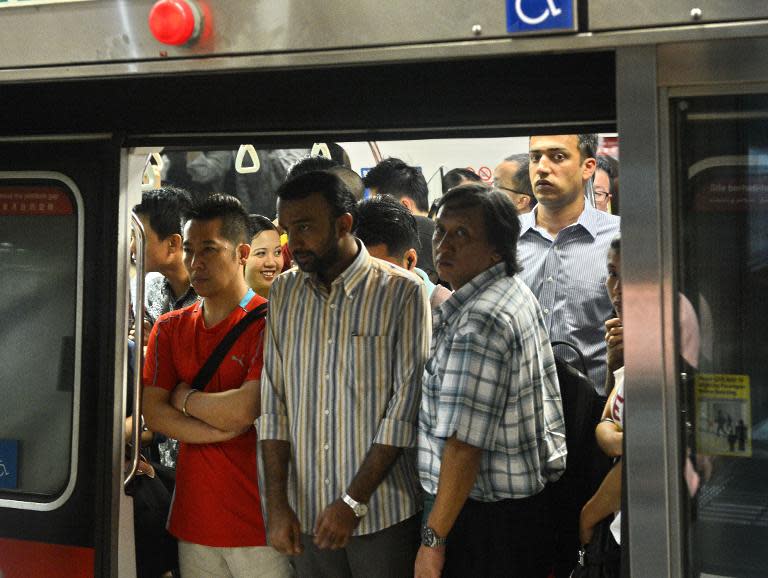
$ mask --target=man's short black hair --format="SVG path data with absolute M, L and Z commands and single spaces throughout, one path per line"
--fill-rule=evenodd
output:
M 368 247 L 382 244 L 386 246 L 387 254 L 400 259 L 409 249 L 420 250 L 420 245 L 416 220 L 407 208 L 396 199 L 388 195 L 378 195 L 358 202 L 355 235 Z
M 616 187 L 616 180 L 618 177 L 618 161 L 612 157 L 607 155 L 601 155 L 597 157 L 597 170 L 601 170 L 605 172 L 609 178 L 609 187 L 610 185 L 609 193 L 613 194 Z
M 208 196 L 194 203 L 185 214 L 186 220 L 209 221 L 216 219 L 221 219 L 221 235 L 236 246 L 243 243 L 250 244 L 250 231 L 249 216 L 239 200 L 233 196 L 221 193 L 213 193 Z
M 282 201 L 300 200 L 306 198 L 315 193 L 321 194 L 329 205 L 333 219 L 347 213 L 353 215 L 353 228 L 356 215 L 356 201 L 353 195 L 342 179 L 338 175 L 322 170 L 309 172 L 287 180 L 277 190 L 278 199 Z
M 143 192 L 141 203 L 134 206 L 133 211 L 138 215 L 148 218 L 150 226 L 160 239 L 163 240 L 174 234 L 182 235 L 182 222 L 184 213 L 189 208 L 191 201 L 189 193 L 182 189 L 166 186 L 161 188 Z
M 442 189 L 443 193 L 465 181 L 474 182 L 483 182 L 480 176 L 470 169 L 464 168 L 454 168 L 445 173 L 442 178 Z
M 578 149 L 579 149 L 582 163 L 586 158 L 595 158 L 597 153 L 598 143 L 598 134 L 577 134 L 578 142 Z
M 341 178 L 355 197 L 357 201 L 363 199 L 365 188 L 362 178 L 353 170 L 343 165 L 339 165 L 328 169 L 327 170 L 332 173 L 335 174 Z
M 387 194 L 399 199 L 406 197 L 411 198 L 419 211 L 427 212 L 429 208 L 429 193 L 427 183 L 420 169 L 408 165 L 400 159 L 391 157 L 381 161 L 367 173 L 363 180 L 366 187 L 376 189 L 378 194 Z
M 314 156 L 308 156 L 298 161 L 291 166 L 285 180 L 289 180 L 310 172 L 329 169 L 335 167 L 340 166 L 338 162 L 327 158 L 323 156 L 316 155 Z
M 439 208 L 458 210 L 476 207 L 481 209 L 484 219 L 485 233 L 488 242 L 501 257 L 506 264 L 507 274 L 512 276 L 521 270 L 517 260 L 517 245 L 520 228 L 517 210 L 511 200 L 504 194 L 478 182 L 456 186 L 441 197 L 438 204 Z

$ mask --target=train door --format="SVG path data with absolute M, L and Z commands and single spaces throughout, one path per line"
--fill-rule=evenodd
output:
M 79 137 L 4 139 L 0 143 L 0 308 L 3 321 L 0 332 L 0 576 L 7 578 L 38 576 L 107 576 L 116 564 L 117 544 L 115 522 L 120 494 L 113 489 L 122 485 L 123 460 L 114 448 L 122 446 L 118 424 L 124 375 L 125 343 L 115 337 L 125 329 L 126 303 L 114 289 L 122 282 L 117 265 L 126 265 L 118 246 L 126 248 L 125 234 L 114 235 L 125 212 L 120 206 L 119 187 L 120 148 L 108 134 Z
M 768 312 L 765 295 L 768 284 L 768 64 L 764 38 L 666 45 L 617 50 L 618 127 L 627 146 L 622 148 L 622 237 L 633 249 L 623 257 L 627 387 L 627 477 L 629 548 L 632 576 L 668 576 L 723 577 L 764 576 L 768 565 L 768 493 L 765 482 L 768 454 L 768 347 L 763 328 Z

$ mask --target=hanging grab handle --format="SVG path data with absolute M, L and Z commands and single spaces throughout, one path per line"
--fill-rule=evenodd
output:
M 239 148 L 236 157 L 235 166 L 236 172 L 242 174 L 255 173 L 260 170 L 260 163 L 258 155 L 253 145 L 249 144 L 242 144 Z M 250 157 L 252 165 L 250 166 L 244 166 L 244 162 L 246 154 Z

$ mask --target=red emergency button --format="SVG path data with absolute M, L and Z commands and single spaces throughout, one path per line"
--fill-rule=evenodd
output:
M 183 45 L 195 40 L 199 37 L 202 29 L 202 14 L 196 3 L 190 0 L 158 0 L 151 10 L 148 19 L 150 29 L 154 37 L 161 43 L 171 45 Z

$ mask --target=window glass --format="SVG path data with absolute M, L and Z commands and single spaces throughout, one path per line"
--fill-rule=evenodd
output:
M 75 384 L 78 257 L 78 218 L 72 193 L 61 182 L 44 180 L 0 180 L 0 371 L 0 498 L 27 499 L 32 495 L 43 499 L 60 494 L 67 486 L 72 458 L 73 410 Z
M 680 193 L 680 288 L 689 304 L 680 303 L 680 350 L 697 362 L 681 361 L 685 375 L 681 392 L 687 409 L 685 468 L 689 525 L 688 537 L 691 575 L 762 576 L 768 567 L 768 487 L 764 481 L 768 466 L 768 342 L 765 337 L 765 324 L 768 314 L 768 98 L 762 96 L 701 97 L 675 101 L 672 107 L 677 121 L 677 180 Z

